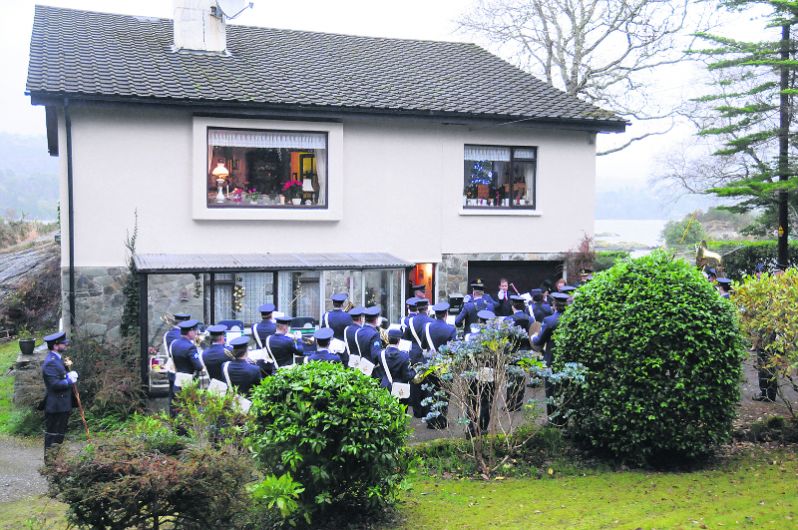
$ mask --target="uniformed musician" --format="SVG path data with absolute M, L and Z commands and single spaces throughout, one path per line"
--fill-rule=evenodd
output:
M 378 328 L 380 321 L 380 315 L 381 311 L 379 306 L 366 307 L 364 311 L 365 319 L 365 325 L 358 331 L 356 342 L 357 354 L 362 356 L 376 365 L 379 361 L 379 355 L 382 349 L 382 345 Z
M 69 344 L 65 332 L 57 332 L 44 337 L 49 351 L 42 365 L 41 371 L 45 386 L 44 411 L 45 422 L 44 451 L 45 465 L 50 463 L 49 449 L 54 445 L 60 445 L 63 441 L 67 430 L 69 417 L 72 407 L 73 385 L 78 381 L 78 374 L 74 371 L 68 371 L 62 357 Z
M 415 307 L 416 313 L 408 316 L 403 335 L 403 339 L 411 342 L 410 357 L 411 363 L 416 364 L 424 361 L 424 353 L 426 353 L 429 348 L 426 341 L 425 332 L 426 324 L 432 321 L 428 314 L 429 302 L 426 298 L 415 298 Z
M 407 324 L 410 318 L 417 314 L 417 304 L 418 298 L 414 296 L 407 299 L 405 303 L 405 316 L 401 320 L 400 325 L 400 329 L 404 332 L 407 328 Z
M 422 284 L 413 284 L 411 289 L 414 297 L 419 298 L 426 298 L 426 288 L 425 284 L 421 283 Z
M 488 429 L 490 420 L 490 410 L 492 406 L 495 393 L 495 382 L 493 376 L 488 375 L 487 371 L 492 372 L 497 367 L 487 365 L 483 367 L 477 367 L 477 373 L 470 382 L 471 389 L 470 393 L 469 407 L 471 414 L 479 410 L 478 418 L 473 415 L 469 418 L 468 432 L 472 436 L 486 433 Z M 493 321 L 497 316 L 491 311 L 483 309 L 477 313 L 478 323 L 478 329 L 466 335 L 464 340 L 477 340 L 488 322 Z M 480 403 L 477 408 L 476 401 L 478 395 Z M 486 369 L 485 373 L 481 368 Z
M 174 363 L 171 350 L 171 346 L 181 335 L 179 324 L 190 319 L 191 315 L 187 313 L 175 313 L 173 317 L 175 324 L 165 333 L 162 341 L 163 345 L 162 354 L 166 356 L 168 360 L 166 367 L 169 386 L 169 391 L 170 401 L 174 394 L 175 373 Z
M 554 313 L 543 320 L 540 331 L 535 335 L 531 339 L 532 344 L 543 348 L 544 354 L 543 359 L 547 367 L 551 367 L 555 356 L 554 347 L 553 334 L 557 327 L 561 316 L 569 301 L 569 297 L 566 293 L 559 292 L 551 294 L 554 301 Z M 556 388 L 547 378 L 544 382 L 545 394 L 547 398 L 553 398 Z M 557 409 L 551 403 L 547 403 L 547 413 L 550 418 Z
M 722 298 L 730 299 L 731 287 L 731 281 L 729 278 L 721 277 L 722 278 L 717 278 L 716 283 L 716 287 Z
M 375 367 L 375 371 L 380 381 L 380 386 L 390 390 L 392 387 L 392 383 L 410 383 L 415 376 L 415 372 L 411 366 L 411 362 L 408 353 L 400 350 L 397 346 L 403 335 L 400 329 L 393 328 L 388 330 L 388 344 L 385 349 L 380 352 L 380 357 Z M 409 405 L 407 400 L 401 400 L 402 404 Z M 386 366 L 388 371 L 386 374 Z
M 542 322 L 544 318 L 553 314 L 553 310 L 549 304 L 544 301 L 546 295 L 545 294 L 543 289 L 539 288 L 535 289 L 531 289 L 530 294 L 532 297 L 532 301 L 531 310 L 536 322 Z
M 352 324 L 352 318 L 348 313 L 343 310 L 343 305 L 349 296 L 345 293 L 336 293 L 331 296 L 331 300 L 334 308 L 324 314 L 321 321 L 321 327 L 330 328 L 334 331 L 334 338 L 344 341 L 344 331 L 346 327 Z
M 248 348 L 249 340 L 249 336 L 243 336 L 235 338 L 231 342 L 233 359 L 222 364 L 222 371 L 225 381 L 229 387 L 234 387 L 239 395 L 245 396 L 249 396 L 253 387 L 260 383 L 263 377 L 259 366 L 248 361 L 246 357 Z
M 478 323 L 478 314 L 480 311 L 487 310 L 492 312 L 493 308 L 492 304 L 483 298 L 484 292 L 484 285 L 480 279 L 471 282 L 470 286 L 472 290 L 472 295 L 470 300 L 464 304 L 462 309 L 455 319 L 455 325 L 459 327 L 463 325 L 467 334 L 473 324 Z
M 271 358 L 275 360 L 278 368 L 295 364 L 295 356 L 303 357 L 303 347 L 301 342 L 289 336 L 288 333 L 292 318 L 288 316 L 284 315 L 276 318 L 276 330 L 274 334 L 267 337 L 262 345 L 268 352 Z
M 274 304 L 270 303 L 265 303 L 257 308 L 261 315 L 261 321 L 252 325 L 252 336 L 259 348 L 263 348 L 267 337 L 274 334 L 276 331 L 276 325 L 273 319 L 273 313 L 276 308 Z
M 203 367 L 199 357 L 199 353 L 195 341 L 197 333 L 198 320 L 190 319 L 179 323 L 181 336 L 171 344 L 171 349 L 176 371 L 180 373 L 195 374 L 202 371 Z M 181 389 L 176 386 L 174 391 L 177 392 Z
M 360 329 L 363 327 L 365 320 L 364 314 L 365 308 L 361 306 L 353 307 L 349 312 L 349 314 L 352 319 L 352 324 L 346 327 L 344 331 L 344 340 L 346 344 L 346 352 L 347 358 L 352 355 L 360 355 L 358 350 L 356 338 Z
M 513 310 L 511 317 L 514 325 L 528 333 L 534 317 L 531 317 L 526 307 L 526 302 L 524 298 L 518 295 L 511 295 L 512 312 Z M 520 348 L 528 350 L 531 346 L 527 337 L 521 341 Z
M 435 318 L 426 324 L 425 329 L 426 340 L 430 350 L 433 354 L 439 351 L 439 349 L 451 341 L 456 339 L 457 332 L 456 327 L 446 322 L 450 305 L 448 302 L 440 302 L 431 307 L 434 312 Z M 448 425 L 447 412 L 448 414 L 448 406 L 438 410 L 439 415 L 426 422 L 429 429 L 446 429 Z M 432 386 L 432 389 L 423 393 L 424 397 L 429 397 L 440 390 L 440 382 L 436 374 L 431 374 L 424 379 L 424 384 Z M 422 407 L 422 411 L 426 417 L 429 411 L 429 407 Z
M 318 329 L 314 334 L 317 346 L 316 350 L 308 355 L 306 362 L 317 361 L 323 361 L 344 364 L 342 358 L 337 354 L 329 351 L 329 346 L 331 341 L 334 336 L 334 331 L 330 328 L 323 327 Z
M 211 344 L 202 353 L 202 361 L 210 378 L 223 382 L 225 381 L 224 377 L 221 370 L 221 365 L 225 362 L 233 359 L 232 352 L 225 347 L 225 333 L 228 327 L 224 325 L 212 325 L 205 329 L 209 334 Z

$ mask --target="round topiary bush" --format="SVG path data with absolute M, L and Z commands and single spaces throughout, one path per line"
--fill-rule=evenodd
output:
M 628 462 L 662 465 L 674 465 L 708 455 L 717 445 L 729 441 L 737 403 L 744 352 L 735 307 L 727 300 L 722 298 L 700 272 L 684 260 L 673 258 L 663 251 L 656 251 L 648 256 L 620 263 L 599 274 L 579 291 L 572 304 L 564 313 L 555 334 L 555 370 L 570 362 L 580 363 L 587 371 L 584 384 L 569 386 L 562 405 L 568 429 L 576 440 L 591 448 Z
M 408 421 L 404 406 L 386 390 L 379 387 L 375 379 L 336 363 L 312 362 L 295 368 L 279 370 L 275 376 L 267 378 L 252 394 L 250 446 L 267 478 L 253 489 L 254 497 L 268 506 L 278 508 L 282 517 L 289 522 L 302 518 L 309 522 L 317 516 L 333 517 L 342 513 L 361 514 L 392 501 L 408 469 L 410 458 L 407 451 Z

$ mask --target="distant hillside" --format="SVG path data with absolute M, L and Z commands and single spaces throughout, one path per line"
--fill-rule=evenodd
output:
M 24 213 L 28 219 L 55 220 L 59 196 L 58 167 L 58 158 L 49 156 L 45 137 L 15 135 L 0 132 L 0 216 L 12 213 L 17 216 Z
M 709 196 L 682 195 L 672 190 L 654 188 L 646 184 L 621 187 L 603 188 L 599 182 L 596 194 L 596 219 L 679 219 L 696 210 L 705 210 L 720 203 L 716 198 Z

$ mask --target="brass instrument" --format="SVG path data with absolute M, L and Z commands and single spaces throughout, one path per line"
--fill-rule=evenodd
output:
M 718 253 L 710 251 L 708 249 L 706 241 L 702 240 L 700 244 L 696 246 L 696 254 L 695 261 L 697 267 L 703 269 L 708 266 L 718 269 L 718 274 L 722 273 L 722 256 Z
M 379 329 L 378 327 L 381 342 L 383 347 L 387 347 L 389 343 L 388 336 L 388 330 L 380 326 Z
M 342 307 L 342 311 L 348 312 L 355 307 L 352 301 L 348 298 L 347 298 Z

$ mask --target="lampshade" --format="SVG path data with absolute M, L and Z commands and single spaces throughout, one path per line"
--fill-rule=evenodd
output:
M 229 172 L 225 166 L 223 162 L 219 162 L 214 170 L 213 168 L 212 175 L 217 179 L 225 179 L 229 176 Z
M 315 191 L 313 187 L 312 180 L 309 178 L 304 178 L 303 181 L 302 188 L 303 192 L 313 192 Z

